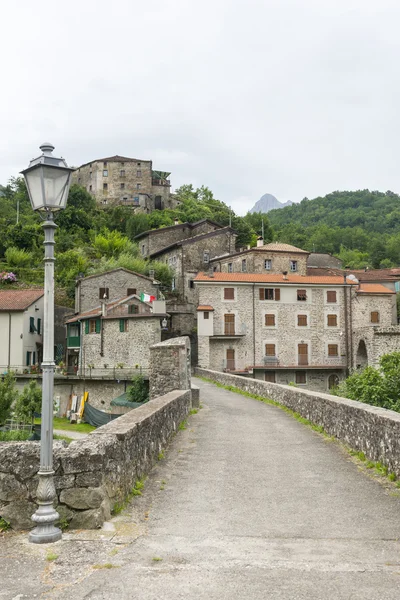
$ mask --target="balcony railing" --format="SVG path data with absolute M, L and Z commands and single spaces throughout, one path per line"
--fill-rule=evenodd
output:
M 244 323 L 240 325 L 238 324 L 229 322 L 225 323 L 214 323 L 213 336 L 216 337 L 225 337 L 223 336 L 230 337 L 228 336 L 234 337 L 238 337 L 246 335 L 247 331 L 247 327 Z
M 68 336 L 67 341 L 67 347 L 70 348 L 79 348 L 81 344 L 80 343 L 80 336 Z

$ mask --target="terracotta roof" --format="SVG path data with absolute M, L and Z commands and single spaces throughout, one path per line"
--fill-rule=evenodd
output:
M 355 270 L 347 269 L 348 273 L 354 274 L 360 281 L 381 281 L 379 280 L 395 281 L 400 280 L 400 268 L 394 268 L 392 269 L 377 269 L 359 270 Z
M 197 307 L 197 311 L 214 311 L 214 308 L 212 306 L 208 305 L 200 305 Z
M 102 309 L 101 305 L 95 308 L 76 315 L 65 322 L 70 323 L 75 322 L 82 319 L 94 318 L 102 316 Z M 133 294 L 116 300 L 111 301 L 106 304 L 107 312 L 114 309 L 117 306 L 125 302 L 130 299 L 136 298 L 142 304 L 147 306 L 151 306 L 151 304 L 147 302 L 142 301 L 137 294 Z M 148 317 L 159 316 L 159 313 L 154 313 L 150 312 L 148 313 L 133 313 L 126 315 L 130 318 L 139 316 L 142 317 L 146 316 Z M 122 315 L 108 314 L 104 318 L 122 318 Z M 162 313 L 163 317 L 166 314 Z
M 361 283 L 359 289 L 357 290 L 357 294 L 395 294 L 395 291 L 393 291 L 383 285 L 379 284 L 375 284 Z
M 228 226 L 220 228 L 210 232 L 201 233 L 194 236 L 182 239 L 175 242 L 156 251 L 151 253 L 149 257 L 154 257 L 169 251 L 176 247 L 192 243 L 205 239 L 219 235 L 227 233 L 228 230 L 234 233 L 234 230 Z
M 214 272 L 212 277 L 206 273 L 200 273 L 195 277 L 194 281 L 221 282 L 242 282 L 255 283 L 288 284 L 311 284 L 334 285 L 343 285 L 344 281 L 343 276 L 305 276 L 288 274 L 285 278 L 282 274 L 261 274 L 239 273 Z M 347 279 L 348 284 L 356 285 L 354 281 Z
M 119 271 L 124 271 L 147 280 L 153 283 L 153 279 L 149 277 L 144 275 L 127 269 L 122 267 L 120 267 L 107 271 L 91 275 L 78 279 L 76 283 L 78 284 L 80 281 L 85 280 L 92 278 L 99 277 L 103 277 L 106 275 Z
M 0 311 L 21 311 L 26 309 L 44 295 L 44 289 L 13 289 L 11 290 L 0 290 Z
M 265 245 L 256 247 L 250 249 L 260 250 L 264 250 L 282 252 L 300 253 L 305 254 L 311 254 L 306 251 L 293 246 L 288 244 L 278 242 L 274 242 Z
M 92 164 L 99 162 L 142 162 L 147 163 L 151 162 L 151 161 L 143 159 L 139 159 L 126 157 L 118 155 L 114 155 L 114 156 L 97 159 L 94 159 L 85 163 L 80 165 L 78 168 L 81 168 L 87 166 L 87 165 Z
M 134 239 L 139 239 L 148 235 L 153 235 L 164 232 L 170 230 L 174 230 L 182 228 L 194 229 L 200 225 L 207 222 L 214 226 L 220 229 L 220 228 L 224 227 L 219 224 L 209 219 L 206 218 L 192 223 L 189 222 L 179 223 L 176 225 L 172 225 L 164 227 L 161 227 L 157 229 L 148 230 L 134 236 Z

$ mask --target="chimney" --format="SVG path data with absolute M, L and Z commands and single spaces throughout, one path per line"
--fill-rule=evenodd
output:
M 106 299 L 104 296 L 103 299 L 101 301 L 101 311 L 102 317 L 106 317 L 107 315 L 107 310 Z
M 179 222 L 178 218 L 175 218 L 174 220 L 174 224 L 175 226 L 179 224 Z
M 215 277 L 214 276 L 214 272 L 212 267 L 210 267 L 209 270 L 208 276 L 211 278 Z
M 260 247 L 264 245 L 264 241 L 262 237 L 263 236 L 259 236 L 257 239 L 257 247 Z
M 283 274 L 283 280 L 287 281 L 288 279 L 287 275 L 287 271 L 284 271 Z

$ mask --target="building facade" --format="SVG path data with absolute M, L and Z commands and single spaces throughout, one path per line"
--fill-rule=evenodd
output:
M 120 204 L 135 207 L 141 212 L 147 212 L 175 207 L 175 202 L 170 193 L 171 186 L 168 172 L 156 171 L 152 169 L 152 161 L 132 158 L 117 155 L 94 160 L 77 168 L 72 177 L 72 182 L 82 186 L 95 197 L 98 205 L 111 205 Z
M 293 246 L 276 242 L 264 245 L 261 239 L 259 239 L 256 247 L 251 248 L 215 257 L 211 262 L 212 267 L 216 271 L 232 273 L 263 273 L 267 274 L 278 273 L 289 273 L 301 275 L 306 275 L 307 269 L 307 260 L 309 253 Z
M 43 289 L 14 289 L 0 291 L 0 332 L 2 340 L 0 347 L 0 367 L 2 373 L 10 369 L 19 373 L 37 369 L 42 359 L 42 345 L 44 298 Z
M 109 301 L 135 294 L 140 295 L 142 292 L 151 295 L 157 296 L 158 291 L 158 287 L 151 278 L 124 268 L 118 268 L 113 270 L 99 274 L 88 276 L 77 280 L 75 287 L 75 313 L 81 313 L 90 310 L 100 305 L 101 301 L 105 299 Z
M 313 277 L 301 275 L 261 274 L 216 272 L 209 274 L 200 273 L 195 279 L 195 284 L 199 291 L 198 324 L 198 363 L 200 367 L 231 371 L 277 383 L 287 384 L 291 383 L 317 390 L 326 390 L 338 384 L 352 368 L 357 367 L 357 337 L 360 326 L 370 319 L 371 330 L 378 310 L 380 326 L 392 325 L 393 292 L 382 286 L 366 288 L 352 280 L 341 277 Z

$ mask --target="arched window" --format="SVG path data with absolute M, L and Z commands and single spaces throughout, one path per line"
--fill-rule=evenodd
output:
M 328 389 L 331 389 L 337 387 L 339 384 L 339 379 L 338 375 L 334 374 L 331 374 L 328 379 Z

